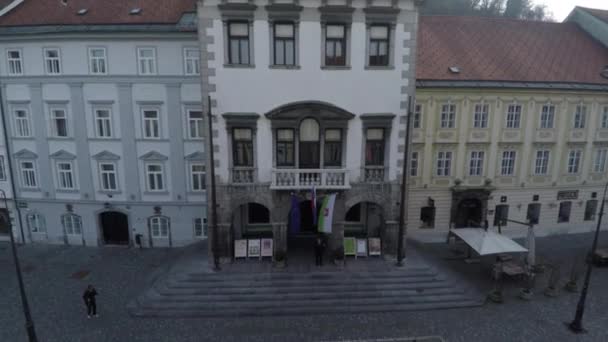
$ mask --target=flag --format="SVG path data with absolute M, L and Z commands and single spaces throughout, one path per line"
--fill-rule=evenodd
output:
M 316 189 L 314 185 L 313 186 L 311 192 L 312 192 L 311 199 L 311 207 L 313 218 L 313 223 L 316 222 L 317 222 L 317 213 L 316 194 Z
M 318 232 L 325 233 L 332 233 L 332 228 L 333 212 L 336 194 L 331 194 L 324 197 L 321 206 L 321 214 L 318 220 Z
M 300 214 L 299 201 L 297 197 L 293 193 L 291 196 L 291 201 L 290 220 L 289 224 L 290 228 L 290 232 L 291 234 L 295 234 L 299 233 L 300 229 Z

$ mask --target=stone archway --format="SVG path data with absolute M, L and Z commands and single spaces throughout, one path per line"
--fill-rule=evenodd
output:
M 344 219 L 344 236 L 367 237 L 379 237 L 383 235 L 386 221 L 386 215 L 383 206 L 375 202 L 365 201 L 361 201 L 347 208 Z
M 452 191 L 451 217 L 450 222 L 455 228 L 470 227 L 483 227 L 487 218 L 487 203 L 492 190 L 491 188 L 473 188 L 463 189 L 453 188 Z

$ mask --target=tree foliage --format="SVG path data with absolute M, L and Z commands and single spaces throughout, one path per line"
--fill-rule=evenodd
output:
M 534 5 L 531 0 L 426 0 L 421 9 L 422 14 L 451 15 L 473 15 L 514 18 L 528 20 L 551 21 L 552 17 L 545 5 Z

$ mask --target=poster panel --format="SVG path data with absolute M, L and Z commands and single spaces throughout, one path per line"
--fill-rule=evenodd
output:
M 344 240 L 344 255 L 347 256 L 355 256 L 356 254 L 356 242 L 355 238 L 349 237 L 345 237 Z
M 260 240 L 258 239 L 252 239 L 248 240 L 248 249 L 247 256 L 250 258 L 255 257 L 259 258 L 261 255 Z
M 372 256 L 380 256 L 381 254 L 381 242 L 380 238 L 370 238 L 368 239 L 369 251 L 369 255 Z
M 356 252 L 357 257 L 367 257 L 367 240 L 365 239 L 357 239 L 357 248 Z
M 247 240 L 241 239 L 238 240 L 235 240 L 234 245 L 235 243 L 234 248 L 235 258 L 246 258 L 247 256 Z
M 264 257 L 272 257 L 273 253 L 273 239 L 267 238 L 261 240 L 261 256 Z

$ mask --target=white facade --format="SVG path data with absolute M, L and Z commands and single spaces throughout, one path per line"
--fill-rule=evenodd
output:
M 199 50 L 196 34 L 191 32 L 137 33 L 110 33 L 43 34 L 23 36 L 18 34 L 2 36 L 0 42 L 0 81 L 5 119 L 8 125 L 10 153 L 2 143 L 2 156 L 12 156 L 18 202 L 22 204 L 22 228 L 11 209 L 16 236 L 21 237 L 21 229 L 26 241 L 95 245 L 110 243 L 104 235 L 112 224 L 102 222 L 101 213 L 112 211 L 126 214 L 127 232 L 119 243 L 135 244 L 135 234 L 143 234 L 143 246 L 178 246 L 196 241 L 206 224 L 204 183 L 193 182 L 192 165 L 204 170 L 202 134 L 189 134 L 202 121 Z M 75 214 L 81 218 L 81 229 L 73 229 L 71 222 L 65 223 L 64 214 Z M 36 233 L 34 214 L 40 214 L 42 227 Z M 29 162 L 34 164 L 34 180 L 27 179 Z M 10 196 L 9 178 L 0 184 Z M 20 56 L 19 68 L 15 68 L 15 56 Z M 153 217 L 163 217 L 161 226 Z M 138 54 L 142 49 L 152 53 Z

